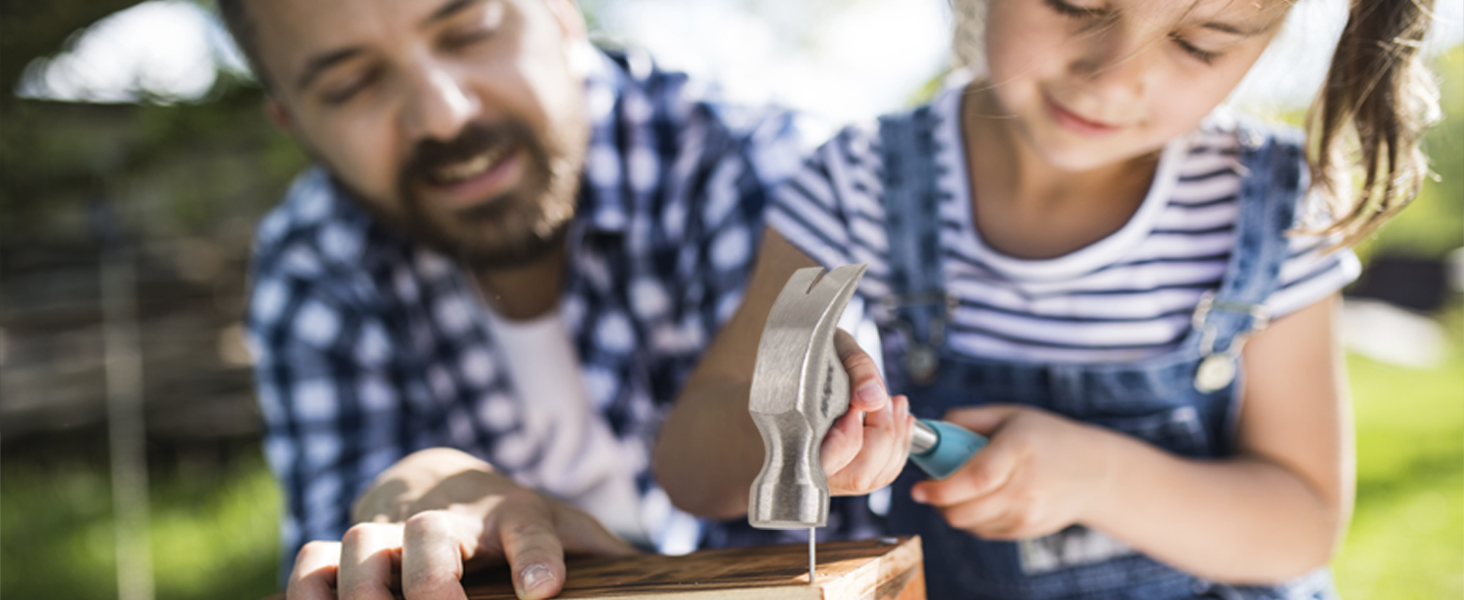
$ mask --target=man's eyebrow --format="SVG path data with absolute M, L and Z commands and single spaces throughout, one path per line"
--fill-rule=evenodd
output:
M 306 88 L 328 68 L 361 54 L 365 51 L 359 47 L 348 47 L 321 54 L 311 58 L 306 64 L 296 81 L 297 89 L 302 90 Z M 436 10 L 423 21 L 423 26 L 449 18 L 469 8 L 487 0 L 451 0 Z
M 362 54 L 364 50 L 359 47 L 347 47 L 317 55 L 309 59 L 301 73 L 297 78 L 296 83 L 297 89 L 304 90 L 328 68 Z
M 451 0 L 435 11 L 423 21 L 422 25 L 426 25 L 449 18 L 466 9 L 473 5 L 481 3 L 486 0 Z

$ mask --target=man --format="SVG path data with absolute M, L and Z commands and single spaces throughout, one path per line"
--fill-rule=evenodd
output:
M 462 597 L 458 578 L 465 569 L 506 558 L 521 598 L 553 596 L 564 583 L 563 552 L 621 553 L 633 550 L 601 525 L 644 547 L 691 549 L 696 523 L 673 509 L 649 474 L 649 452 L 660 418 L 716 328 L 734 310 L 750 267 L 767 190 L 796 169 L 799 147 L 786 113 L 737 113 L 705 101 L 683 77 L 658 71 L 644 57 L 600 53 L 586 43 L 583 19 L 570 0 L 220 0 L 221 13 L 268 91 L 270 115 L 317 160 L 258 230 L 248 325 L 254 345 L 268 459 L 287 493 L 284 532 L 291 598 L 386 597 L 394 579 L 409 598 Z

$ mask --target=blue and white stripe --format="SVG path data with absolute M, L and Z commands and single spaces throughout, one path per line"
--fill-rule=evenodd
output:
M 1211 126 L 1166 145 L 1147 197 L 1127 224 L 1103 240 L 1059 258 L 1032 261 L 1004 255 L 986 246 L 975 228 L 957 115 L 961 92 L 952 89 L 935 100 L 939 209 L 945 283 L 958 302 L 946 332 L 946 344 L 959 352 L 977 357 L 1059 362 L 1108 362 L 1151 356 L 1175 349 L 1190 329 L 1190 317 L 1203 293 L 1219 287 L 1234 245 L 1241 175 L 1237 171 L 1238 142 L 1233 131 Z M 888 242 L 880 196 L 882 166 L 876 128 L 852 126 L 815 151 L 803 171 L 778 191 L 768 224 L 821 264 L 869 263 L 860 293 L 876 300 L 889 294 Z M 1361 266 L 1350 251 L 1325 253 L 1331 240 L 1297 234 L 1288 241 L 1293 252 L 1282 268 L 1279 289 L 1265 302 L 1277 318 L 1329 296 L 1357 277 Z M 887 318 L 873 301 L 875 319 Z

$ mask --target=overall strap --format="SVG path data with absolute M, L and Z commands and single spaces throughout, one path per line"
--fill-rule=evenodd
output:
M 1265 301 L 1278 286 L 1279 273 L 1290 252 L 1286 234 L 1294 222 L 1296 208 L 1304 183 L 1302 168 L 1304 154 L 1302 143 L 1285 134 L 1264 135 L 1242 124 L 1238 130 L 1240 187 L 1237 199 L 1238 210 L 1236 242 L 1227 266 L 1225 279 L 1217 291 L 1202 296 L 1192 317 L 1194 346 L 1201 358 L 1194 376 L 1194 386 L 1199 392 L 1210 393 L 1224 390 L 1235 381 L 1243 347 L 1249 336 L 1265 328 L 1272 317 Z
M 930 107 L 926 106 L 910 112 L 884 116 L 879 119 L 883 173 L 883 192 L 881 200 L 884 209 L 889 251 L 891 295 L 883 302 L 907 343 L 905 372 L 915 383 L 926 383 L 933 378 L 937 362 L 936 352 L 943 340 L 945 324 L 952 306 L 951 298 L 945 291 L 942 279 L 938 207 L 937 178 L 940 174 L 935 159 L 937 148 L 933 133 L 935 119 Z
M 1265 134 L 1251 127 L 1241 126 L 1237 133 L 1241 182 L 1237 200 L 1238 208 L 1236 244 L 1228 263 L 1225 279 L 1216 293 L 1204 296 L 1195 314 L 1196 329 L 1214 328 L 1209 335 L 1214 352 L 1229 351 L 1235 337 L 1262 329 L 1269 323 L 1270 315 L 1263 304 L 1279 286 L 1279 273 L 1290 252 L 1286 232 L 1293 227 L 1299 198 L 1305 191 L 1303 145 L 1294 136 L 1286 133 Z

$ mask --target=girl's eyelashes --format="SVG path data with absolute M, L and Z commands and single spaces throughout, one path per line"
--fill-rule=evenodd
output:
M 1042 0 L 1046 5 L 1055 12 L 1062 15 L 1075 18 L 1092 18 L 1104 16 L 1109 12 L 1100 8 L 1092 8 L 1080 6 L 1068 3 L 1063 0 Z
M 1220 53 L 1202 49 L 1196 46 L 1178 34 L 1170 34 L 1170 40 L 1186 54 L 1206 64 L 1212 64 L 1220 55 Z
M 1093 8 L 1071 4 L 1063 0 L 1042 0 L 1050 9 L 1059 14 L 1068 17 L 1087 20 L 1103 18 L 1111 16 L 1111 11 L 1104 8 Z M 1170 35 L 1171 41 L 1185 54 L 1208 65 L 1213 63 L 1220 56 L 1219 52 L 1205 50 L 1195 45 L 1176 32 Z

